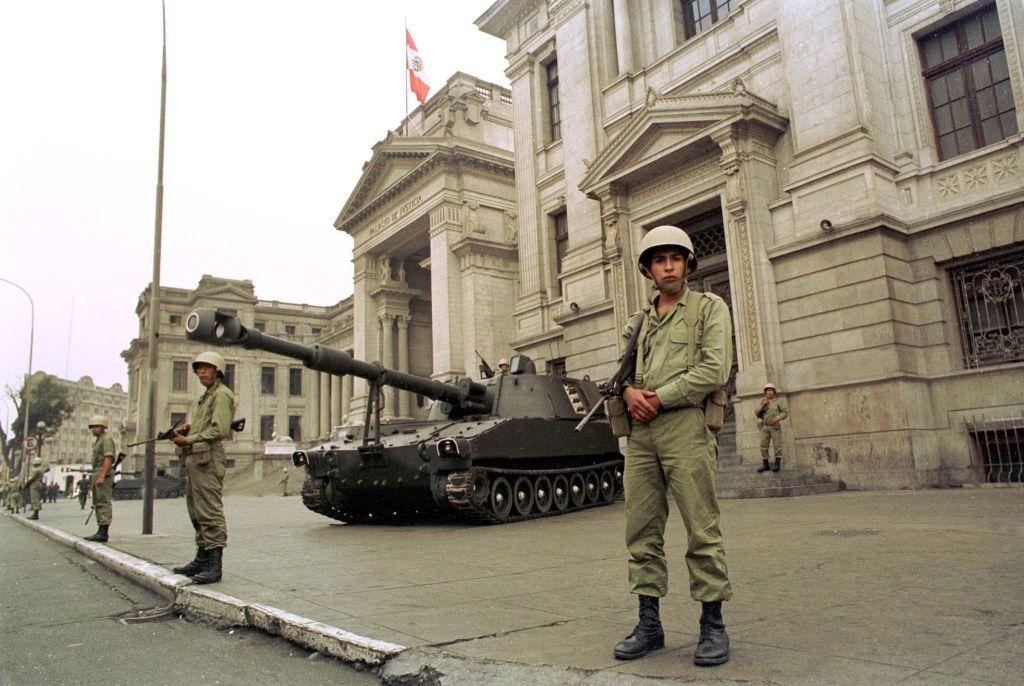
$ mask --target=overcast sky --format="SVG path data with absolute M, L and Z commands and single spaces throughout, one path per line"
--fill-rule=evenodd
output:
M 490 0 L 384 1 L 314 0 L 167 0 L 168 83 L 162 285 L 194 289 L 203 273 L 252 280 L 260 298 L 328 305 L 352 293 L 351 239 L 331 226 L 375 143 L 398 126 L 405 113 L 404 20 L 415 38 L 434 91 L 457 69 L 507 86 L 504 42 L 479 32 L 471 22 L 490 6 Z M 122 352 L 137 331 L 136 300 L 151 277 L 158 132 L 161 24 L 159 0 L 0 0 L 0 276 L 22 285 L 35 299 L 35 368 L 73 379 L 89 374 L 99 385 L 127 384 Z M 29 306 L 22 292 L 0 282 L 0 384 L 19 385 L 28 363 Z M 9 407 L 0 407 L 0 419 L 6 427 Z

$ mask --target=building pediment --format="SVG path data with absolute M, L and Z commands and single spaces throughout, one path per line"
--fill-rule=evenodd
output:
M 338 223 L 353 214 L 391 187 L 398 183 L 428 157 L 433 150 L 433 146 L 420 144 L 413 146 L 409 145 L 409 141 L 396 139 L 395 143 L 386 140 L 377 145 L 371 158 L 364 166 L 360 178 L 341 211 L 338 218 Z
M 234 301 L 247 304 L 253 304 L 257 300 L 252 292 L 247 292 L 241 288 L 232 284 L 220 284 L 207 287 L 201 287 L 195 291 L 191 300 L 193 304 L 200 300 L 211 299 Z
M 613 183 L 625 184 L 664 171 L 660 166 L 678 163 L 706 154 L 718 134 L 734 127 L 742 127 L 744 132 L 773 142 L 784 131 L 788 123 L 773 103 L 747 92 L 741 85 L 732 92 L 661 97 L 651 92 L 644 107 L 633 115 L 623 129 L 611 139 L 595 160 L 589 165 L 587 173 L 578 187 L 592 197 L 599 187 Z M 654 165 L 660 168 L 652 172 Z

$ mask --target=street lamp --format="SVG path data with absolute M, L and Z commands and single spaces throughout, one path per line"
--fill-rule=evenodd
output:
M 22 452 L 22 471 L 24 476 L 27 476 L 27 450 L 24 443 L 28 436 L 30 403 L 31 399 L 30 386 L 32 371 L 32 362 L 34 346 L 34 302 L 27 290 L 18 284 L 10 280 L 0 277 L 0 281 L 7 283 L 19 289 L 28 298 L 30 305 L 30 343 L 28 365 L 28 370 L 23 387 L 24 399 L 23 437 Z
M 45 422 L 41 420 L 36 423 L 37 431 L 37 445 L 38 457 L 42 458 L 43 443 L 46 436 L 46 432 L 47 426 Z

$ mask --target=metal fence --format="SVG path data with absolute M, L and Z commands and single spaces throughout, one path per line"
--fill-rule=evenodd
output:
M 984 481 L 990 483 L 1024 483 L 1024 414 L 1019 411 L 1008 411 L 1004 416 L 975 416 L 968 422 L 966 427 L 970 436 L 975 465 L 981 470 L 981 476 Z

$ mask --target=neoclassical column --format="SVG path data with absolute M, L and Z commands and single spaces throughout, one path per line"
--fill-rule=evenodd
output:
M 347 422 L 351 423 L 353 419 L 350 415 L 351 411 L 351 405 L 354 387 L 354 377 L 351 375 L 345 375 L 342 380 L 342 397 L 341 412 L 343 420 L 347 418 Z
M 318 380 L 318 374 L 311 370 L 309 384 L 310 392 L 310 396 L 307 407 L 309 408 L 308 417 L 299 421 L 302 426 L 303 438 L 308 438 L 318 433 L 320 422 L 321 392 Z M 287 396 L 282 397 L 278 397 L 279 407 L 288 408 Z M 281 393 L 287 393 L 288 390 L 279 385 Z M 288 427 L 287 420 L 288 411 L 285 412 L 286 417 L 284 426 Z
M 616 330 L 620 331 L 625 327 L 630 315 L 643 305 L 637 302 L 637 274 L 633 252 L 633 242 L 627 196 L 613 183 L 598 188 L 594 193 L 600 202 L 601 218 L 604 234 L 603 255 L 612 266 L 612 296 L 615 310 Z M 623 342 L 619 340 L 620 347 Z
M 393 332 L 395 315 L 388 314 L 384 314 L 380 316 L 382 328 L 382 364 L 388 368 L 394 368 L 393 351 Z M 392 418 L 396 416 L 395 399 L 395 388 L 386 385 L 382 390 L 383 395 L 385 399 L 382 417 Z
M 458 260 L 451 247 L 463 238 L 462 207 L 450 202 L 445 202 L 432 210 L 429 216 L 430 228 L 430 263 L 431 325 L 433 366 L 432 375 L 436 378 L 447 378 L 464 375 L 462 330 L 463 322 L 461 279 Z
M 397 316 L 398 338 L 398 358 L 397 367 L 398 371 L 405 373 L 409 373 L 409 342 L 408 338 L 409 316 Z M 405 417 L 411 417 L 411 393 L 404 391 L 398 392 L 400 416 Z
M 536 142 L 535 127 L 540 95 L 532 86 L 536 69 L 536 59 L 529 55 L 524 55 L 505 71 L 512 85 L 513 120 L 518 218 L 519 258 L 521 297 L 526 300 L 539 298 L 542 286 L 541 269 L 540 233 L 541 228 L 536 185 Z
M 329 435 L 331 427 L 330 416 L 330 395 L 331 375 L 322 372 L 319 375 L 320 396 L 319 401 L 319 436 L 322 437 Z
M 330 429 L 340 425 L 342 402 L 342 377 L 337 375 L 330 375 L 330 391 L 331 395 L 330 402 Z
M 632 73 L 634 68 L 633 57 L 632 35 L 630 29 L 631 24 L 630 17 L 630 0 L 613 0 L 616 45 L 619 74 Z

